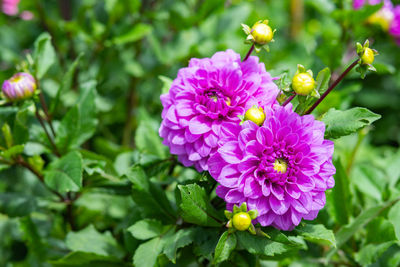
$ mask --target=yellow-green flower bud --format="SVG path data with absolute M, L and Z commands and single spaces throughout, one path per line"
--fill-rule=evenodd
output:
M 232 219 L 233 227 L 238 230 L 240 231 L 244 231 L 248 230 L 251 224 L 251 219 L 250 215 L 246 212 L 239 212 L 234 215 Z
M 261 107 L 257 108 L 258 107 L 253 107 L 249 109 L 248 109 L 245 114 L 244 116 L 244 120 L 249 120 L 260 126 L 262 125 L 266 118 L 265 114 L 262 108 Z
M 365 48 L 364 51 L 363 55 L 361 57 L 362 63 L 365 64 L 372 64 L 374 60 L 374 52 L 373 50 L 369 48 Z
M 262 21 L 264 22 L 259 22 L 255 23 L 251 29 L 251 35 L 253 36 L 255 44 L 256 43 L 262 45 L 266 44 L 272 41 L 274 33 L 270 26 L 267 25 L 268 21 Z
M 299 73 L 294 76 L 292 82 L 292 88 L 297 94 L 302 95 L 309 95 L 316 86 L 316 83 L 312 76 L 308 73 L 306 72 L 302 72 L 304 73 Z

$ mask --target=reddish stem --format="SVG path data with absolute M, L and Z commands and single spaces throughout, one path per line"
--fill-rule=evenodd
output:
M 325 98 L 339 83 L 358 63 L 359 59 L 356 59 L 340 76 L 336 79 L 324 93 L 313 105 L 313 106 L 304 113 L 306 116 L 306 114 L 310 114 Z
M 253 44 L 248 52 L 242 62 L 246 61 L 249 57 L 253 51 L 255 47 L 254 44 Z

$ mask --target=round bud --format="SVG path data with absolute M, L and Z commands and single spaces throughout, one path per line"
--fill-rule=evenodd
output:
M 244 116 L 244 120 L 249 120 L 260 126 L 262 125 L 266 118 L 265 114 L 262 108 L 261 107 L 257 108 L 258 107 L 252 107 L 246 111 Z
M 300 95 L 308 95 L 315 88 L 316 84 L 316 83 L 312 76 L 308 73 L 299 73 L 294 76 L 292 82 L 292 87 L 295 92 Z
M 3 83 L 2 87 L 2 91 L 6 98 L 11 101 L 17 101 L 29 98 L 33 95 L 37 87 L 36 82 L 32 75 L 28 73 L 17 73 Z
M 249 214 L 245 212 L 239 212 L 234 215 L 232 220 L 234 228 L 240 231 L 245 231 L 250 227 L 251 223 L 251 218 Z
M 362 63 L 365 64 L 372 64 L 374 60 L 374 54 L 373 50 L 369 48 L 365 48 L 363 55 L 361 57 Z
M 256 43 L 262 45 L 269 43 L 273 38 L 273 32 L 271 28 L 271 27 L 264 23 L 259 23 L 259 22 L 254 24 L 251 30 L 251 35 L 253 36 L 255 44 Z

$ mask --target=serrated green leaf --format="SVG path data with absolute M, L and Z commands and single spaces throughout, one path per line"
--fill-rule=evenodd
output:
M 96 129 L 97 124 L 95 99 L 96 95 L 96 81 L 88 81 L 81 85 L 81 90 L 77 104 L 66 114 L 62 120 L 60 125 L 57 130 L 56 144 L 60 151 L 61 152 L 65 152 L 73 148 L 77 148 L 92 136 Z
M 335 110 L 337 109 L 331 109 L 323 116 L 322 120 L 326 125 L 325 138 L 331 138 L 336 139 L 342 136 L 351 134 L 381 118 L 381 116 L 372 112 L 365 108 L 356 107 L 345 111 Z
M 61 193 L 68 192 L 72 191 L 75 192 L 80 190 L 82 186 L 82 175 L 83 169 L 82 164 L 82 158 L 80 154 L 76 151 L 72 151 L 58 160 L 52 162 L 45 172 L 44 176 L 44 180 L 46 184 L 51 188 Z
M 143 240 L 149 239 L 154 237 L 159 236 L 165 232 L 165 231 L 169 228 L 165 226 L 159 221 L 151 219 L 145 219 L 137 222 L 133 225 L 128 228 L 128 230 L 136 239 Z
M 71 250 L 77 252 L 82 252 L 91 253 L 102 256 L 111 256 L 117 258 L 122 258 L 124 254 L 117 242 L 112 236 L 110 232 L 100 233 L 97 231 L 93 225 L 90 225 L 84 229 L 77 232 L 71 232 L 67 234 L 66 241 L 66 246 Z
M 216 264 L 224 261 L 228 259 L 232 251 L 236 248 L 237 240 L 237 239 L 234 233 L 230 233 L 226 230 L 221 236 L 219 240 L 215 249 L 214 261 Z
M 182 216 L 185 221 L 191 223 L 203 226 L 212 226 L 216 227 L 221 226 L 222 222 L 218 219 L 219 215 L 215 210 L 210 204 L 206 195 L 205 190 L 196 184 L 191 184 L 187 185 L 179 185 L 178 188 L 179 188 L 182 200 L 180 207 L 182 211 Z
M 397 202 L 390 210 L 388 216 L 389 221 L 393 224 L 395 231 L 397 239 L 398 240 L 400 240 L 400 202 Z
M 148 180 L 146 174 L 142 168 L 138 166 L 134 166 L 127 174 L 127 178 L 132 182 L 132 197 L 134 201 L 137 205 L 141 212 L 145 217 L 158 219 L 166 224 L 176 223 L 176 216 L 175 212 L 172 208 L 170 203 L 166 196 L 164 191 L 155 184 Z
M 36 73 L 36 75 L 35 75 L 37 79 L 41 79 L 46 74 L 49 69 L 56 61 L 56 54 L 51 42 L 51 36 L 47 33 L 42 33 L 36 40 L 34 46 L 35 47 L 33 56 L 34 58 Z
M 154 267 L 155 264 L 158 256 L 161 253 L 164 246 L 164 240 L 163 240 L 159 237 L 147 241 L 147 242 L 140 245 L 136 250 L 133 259 L 133 264 L 136 266 L 150 267 Z
M 252 254 L 268 256 L 273 256 L 281 254 L 289 251 L 295 249 L 300 248 L 297 246 L 274 241 L 265 237 L 257 236 L 251 234 L 247 232 L 237 232 L 236 235 L 238 239 L 238 243 L 245 249 Z
M 176 262 L 176 257 L 177 251 L 178 249 L 186 246 L 192 243 L 195 235 L 195 229 L 191 228 L 187 229 L 182 229 L 178 231 L 173 235 L 166 239 L 165 240 L 165 246 L 163 252 L 168 258 L 170 260 L 174 263 Z
M 296 231 L 308 241 L 320 244 L 332 246 L 336 247 L 336 242 L 335 237 L 332 231 L 333 230 L 326 229 L 324 225 L 320 224 L 305 224 L 305 225 L 297 227 L 296 226 Z
M 70 90 L 72 85 L 73 79 L 75 73 L 79 63 L 83 55 L 83 53 L 81 53 L 69 67 L 63 78 L 61 85 L 57 91 L 56 97 L 55 98 L 52 102 L 50 108 L 50 113 L 53 113 L 57 107 L 58 106 L 61 94 L 65 93 L 65 92 Z
M 368 244 L 360 249 L 360 250 L 355 256 L 356 261 L 361 265 L 363 266 L 367 266 L 377 261 L 380 256 L 390 247 L 394 244 L 395 244 L 395 241 L 389 241 L 379 244 Z

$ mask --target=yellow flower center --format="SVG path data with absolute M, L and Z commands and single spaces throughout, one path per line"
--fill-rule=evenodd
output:
M 274 170 L 283 174 L 287 172 L 287 162 L 285 160 L 281 159 L 276 159 L 274 163 L 274 167 L 273 168 Z

